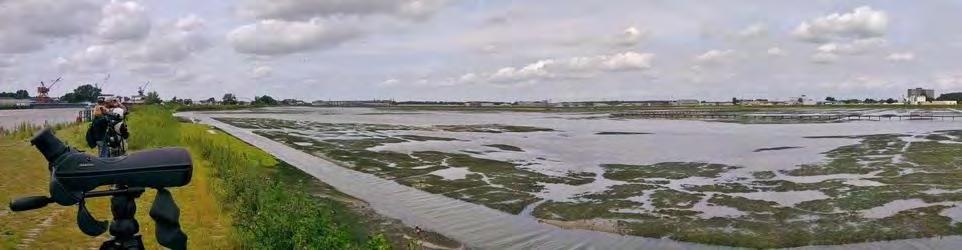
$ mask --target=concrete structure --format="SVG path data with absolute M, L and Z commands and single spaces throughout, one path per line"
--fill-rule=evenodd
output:
M 931 101 L 935 99 L 935 91 L 932 89 L 914 88 L 916 89 L 908 89 L 906 97 L 906 103 L 913 104 L 917 105 L 926 102 Z
M 4 97 L 0 97 L 0 107 L 8 107 L 23 108 L 27 108 L 31 106 L 31 100 L 29 99 L 17 99 Z
M 930 101 L 932 102 L 926 102 L 920 104 L 922 105 L 958 105 L 958 102 L 956 101 Z

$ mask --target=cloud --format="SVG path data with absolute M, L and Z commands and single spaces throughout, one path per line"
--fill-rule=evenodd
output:
M 262 55 L 281 55 L 335 46 L 346 41 L 361 35 L 362 31 L 353 23 L 340 20 L 313 18 L 307 22 L 295 21 L 273 20 L 263 20 L 256 23 L 242 26 L 230 31 L 227 35 L 227 39 L 236 51 L 240 53 Z
M 830 64 L 836 62 L 838 59 L 838 55 L 834 53 L 828 52 L 817 52 L 810 57 L 810 61 L 814 63 L 821 64 Z
M 835 13 L 803 22 L 796 27 L 792 34 L 797 38 L 804 41 L 820 43 L 840 38 L 870 38 L 883 36 L 887 30 L 889 21 L 888 16 L 884 11 L 877 11 L 867 6 L 855 8 L 852 12 L 843 14 Z
M 697 63 L 703 65 L 708 65 L 721 64 L 729 62 L 735 56 L 735 51 L 731 50 L 710 50 L 706 52 L 695 57 L 694 60 Z
M 97 27 L 97 34 L 104 39 L 110 41 L 139 39 L 145 37 L 150 31 L 151 25 L 150 20 L 146 13 L 146 8 L 139 3 L 130 1 L 126 2 L 121 2 L 114 0 L 102 7 L 102 13 L 103 17 L 100 21 Z
M 856 77 L 839 82 L 833 83 L 827 83 L 821 84 L 821 87 L 828 89 L 843 90 L 872 90 L 885 89 L 894 87 L 893 82 L 888 79 L 878 77 L 862 76 L 856 76 Z
M 940 88 L 945 89 L 955 89 L 962 88 L 962 72 L 943 72 L 945 73 L 940 73 L 934 76 L 934 81 Z
M 631 26 L 622 31 L 620 35 L 615 38 L 615 44 L 622 46 L 633 46 L 639 43 L 643 38 L 647 37 L 648 33 L 647 31 L 643 31 L 633 26 Z
M 64 38 L 86 33 L 99 22 L 100 16 L 99 8 L 96 3 L 84 0 L 70 1 L 46 0 L 34 0 L 30 1 L 0 1 L 0 53 L 27 53 L 43 49 L 45 42 L 49 39 Z
M 887 56 L 886 59 L 887 60 L 895 62 L 902 62 L 913 61 L 915 58 L 915 54 L 910 52 L 906 52 L 904 53 L 892 53 Z
M 206 21 L 194 15 L 182 17 L 173 22 L 164 24 L 158 27 L 151 32 L 148 38 L 143 40 L 132 53 L 131 59 L 146 63 L 173 63 L 182 61 L 196 53 L 205 50 L 211 46 L 210 38 L 206 34 Z
M 112 51 L 107 46 L 101 45 L 88 46 L 86 49 L 74 53 L 68 57 L 59 57 L 54 60 L 54 64 L 61 70 L 68 71 L 90 72 L 102 69 L 112 64 Z
M 421 20 L 431 15 L 446 5 L 447 1 L 443 0 L 277 0 L 267 1 L 251 0 L 243 3 L 239 9 L 240 15 L 260 19 L 275 19 L 291 21 L 305 21 L 318 17 L 352 15 L 367 15 L 382 14 L 416 20 Z
M 400 83 L 400 80 L 392 78 L 381 82 L 379 85 L 384 86 L 394 86 Z
M 260 79 L 268 77 L 272 75 L 273 71 L 272 67 L 266 66 L 259 66 L 254 68 L 253 68 L 251 72 L 251 78 L 254 79 Z
M 21 29 L 11 28 L 7 28 L 0 26 L 0 53 L 26 53 L 36 51 L 45 47 L 42 38 L 31 34 Z
M 857 55 L 862 54 L 884 47 L 887 43 L 886 39 L 878 38 L 869 38 L 867 39 L 857 39 L 849 43 L 827 43 L 823 44 L 817 48 L 818 52 L 840 54 Z
M 537 81 L 547 79 L 570 78 L 587 78 L 603 72 L 620 72 L 645 70 L 651 68 L 654 55 L 648 53 L 624 52 L 619 54 L 584 57 L 574 57 L 562 60 L 548 59 L 541 60 L 531 63 L 519 68 L 513 67 L 504 67 L 490 73 L 466 73 L 455 80 L 461 83 L 475 83 L 484 82 L 511 83 Z
M 755 23 L 744 28 L 737 32 L 736 36 L 742 39 L 748 39 L 762 37 L 768 35 L 768 29 L 767 25 L 759 23 Z
M 772 47 L 767 50 L 766 53 L 771 56 L 781 56 L 786 55 L 786 52 L 782 49 L 778 47 Z

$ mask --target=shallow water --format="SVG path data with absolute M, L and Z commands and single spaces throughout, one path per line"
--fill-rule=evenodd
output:
M 521 133 L 476 133 L 433 131 L 385 132 L 454 138 L 458 141 L 416 141 L 388 144 L 368 149 L 402 152 L 425 151 L 430 150 L 455 153 L 467 151 L 484 152 L 476 157 L 513 162 L 525 162 L 525 168 L 551 175 L 561 175 L 568 171 L 597 173 L 596 181 L 585 185 L 546 184 L 546 189 L 536 196 L 549 200 L 567 201 L 582 193 L 600 192 L 623 182 L 608 180 L 600 175 L 605 171 L 598 165 L 611 163 L 643 165 L 664 162 L 709 162 L 743 167 L 723 173 L 719 178 L 693 177 L 671 181 L 665 186 L 680 190 L 682 185 L 704 185 L 750 178 L 753 171 L 795 170 L 800 164 L 818 163 L 825 160 L 824 152 L 855 143 L 858 139 L 842 138 L 809 139 L 805 136 L 848 136 L 872 134 L 898 134 L 919 135 L 938 130 L 961 129 L 962 124 L 948 121 L 857 121 L 844 123 L 753 125 L 696 121 L 650 120 L 580 119 L 592 115 L 539 113 L 484 113 L 428 112 L 393 114 L 381 110 L 377 116 L 369 109 L 316 109 L 294 108 L 291 113 L 217 113 L 210 116 L 223 117 L 266 118 L 333 123 L 364 123 L 424 126 L 443 125 L 506 124 L 551 128 L 558 131 Z M 790 192 L 764 192 L 732 194 L 752 199 L 770 201 L 789 206 L 805 201 L 828 198 L 823 193 L 816 191 L 794 191 Z M 879 173 L 804 176 L 788 176 L 778 173 L 773 179 L 804 183 L 812 183 L 833 179 L 842 179 L 851 186 L 877 186 L 881 183 L 863 179 L 873 177 Z M 708 203 L 706 196 L 691 209 L 700 212 L 699 217 L 739 217 L 746 213 L 737 209 Z M 903 210 L 932 205 L 909 200 L 889 203 L 863 212 L 866 216 L 888 216 Z M 870 244 L 861 246 L 897 246 L 943 244 L 959 245 L 959 238 L 952 236 L 943 241 L 922 239 Z M 500 239 L 501 246 L 533 246 L 525 238 L 544 239 L 548 234 L 533 232 L 509 239 L 496 238 L 494 234 L 484 235 L 489 240 Z M 447 179 L 460 179 L 471 172 L 465 169 L 448 168 L 431 173 Z M 520 147 L 524 152 L 505 151 L 485 146 L 489 144 L 504 144 Z M 962 210 L 957 206 L 942 212 L 954 220 L 961 219 Z M 437 211 L 404 211 L 413 217 L 438 215 Z M 642 196 L 629 198 L 650 207 L 649 191 Z M 657 243 L 660 247 L 687 248 L 699 245 Z M 634 132 L 651 134 L 614 135 L 598 135 L 597 132 Z M 789 150 L 754 151 L 761 148 L 772 148 L 785 146 L 800 147 Z M 590 233 L 575 233 L 588 242 L 598 237 Z M 652 208 L 618 210 L 627 213 L 644 213 Z M 647 239 L 621 246 L 637 246 L 651 244 Z M 444 232 L 477 233 L 455 228 L 444 228 Z M 906 141 L 927 141 L 920 138 L 902 137 Z M 222 127 L 232 127 L 215 121 L 205 121 Z M 343 136 L 317 135 L 326 138 L 339 138 Z M 268 151 L 289 150 L 269 147 Z M 586 243 L 578 246 L 601 246 Z M 883 110 L 867 110 L 873 112 L 891 112 Z M 474 216 L 468 220 L 484 220 Z M 381 201 L 387 207 L 390 201 Z M 455 209 L 466 206 L 459 203 Z M 420 218 L 415 220 L 428 220 L 432 218 Z
M 78 114 L 81 109 L 73 108 L 69 108 L 65 109 L 27 109 L 5 110 L 0 110 L 0 128 L 4 128 L 9 129 L 15 127 L 24 122 L 32 124 L 42 124 L 46 123 L 51 124 L 70 122 L 75 120 Z

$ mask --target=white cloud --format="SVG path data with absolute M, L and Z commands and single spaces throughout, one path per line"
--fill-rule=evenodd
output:
M 620 35 L 615 38 L 615 44 L 622 46 L 633 46 L 637 44 L 644 38 L 649 34 L 645 31 L 639 30 L 637 27 L 631 26 L 622 31 Z
M 363 32 L 352 23 L 329 19 L 314 18 L 306 22 L 277 20 L 263 20 L 256 23 L 242 26 L 230 31 L 227 35 L 227 39 L 236 51 L 241 53 L 261 55 L 275 55 L 286 54 L 334 46 L 358 36 Z
M 887 60 L 895 62 L 900 62 L 913 61 L 915 58 L 915 54 L 910 52 L 906 52 L 904 53 L 892 53 L 887 56 L 886 59 Z
M 384 14 L 413 19 L 422 19 L 431 15 L 446 4 L 447 0 L 328 0 L 324 1 L 312 0 L 279 0 L 265 1 L 251 0 L 243 3 L 239 9 L 241 15 L 259 19 L 278 19 L 292 21 L 303 21 L 318 17 L 331 16 Z
M 461 76 L 458 81 L 462 83 L 471 83 L 483 81 L 507 83 L 525 82 L 559 78 L 583 78 L 592 77 L 600 73 L 605 72 L 639 71 L 651 68 L 654 55 L 646 53 L 627 52 L 617 54 L 586 57 L 574 57 L 562 60 L 546 59 L 529 64 L 519 68 L 513 67 L 504 67 L 492 73 L 482 74 L 469 73 Z
M 762 37 L 768 34 L 768 29 L 767 25 L 760 23 L 755 23 L 744 28 L 737 32 L 736 34 L 739 38 L 746 39 Z
M 146 13 L 146 8 L 139 3 L 130 1 L 126 2 L 121 2 L 114 0 L 102 7 L 102 13 L 103 17 L 100 21 L 97 27 L 97 34 L 102 38 L 109 41 L 137 39 L 145 37 L 150 31 L 150 20 Z
M 256 79 L 260 79 L 268 77 L 272 75 L 273 74 L 273 70 L 271 67 L 267 66 L 260 66 L 253 68 L 251 72 L 251 78 Z
M 706 52 L 695 57 L 694 61 L 699 64 L 705 65 L 720 64 L 725 63 L 731 60 L 735 56 L 735 51 L 728 49 L 730 50 L 710 50 Z
M 400 80 L 392 78 L 381 82 L 379 85 L 384 86 L 394 86 L 400 83 Z
M 883 36 L 887 30 L 889 21 L 888 16 L 884 11 L 877 11 L 867 6 L 863 6 L 855 9 L 851 12 L 842 14 L 836 13 L 803 22 L 797 26 L 793 32 L 794 36 L 805 41 L 814 42 L 823 42 L 839 38 L 870 38 Z
M 870 38 L 866 39 L 859 39 L 855 40 L 850 43 L 827 43 L 823 44 L 816 49 L 820 52 L 825 53 L 843 54 L 854 55 L 862 54 L 884 47 L 887 43 L 886 39 L 878 38 Z
M 767 50 L 767 54 L 771 56 L 782 56 L 786 54 L 786 52 L 782 49 L 778 47 L 772 47 Z

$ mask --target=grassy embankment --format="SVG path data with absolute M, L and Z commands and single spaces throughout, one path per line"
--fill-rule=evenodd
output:
M 308 188 L 316 189 L 319 185 L 304 185 L 300 175 L 268 154 L 237 139 L 204 126 L 177 122 L 167 108 L 140 106 L 129 119 L 131 130 L 130 151 L 168 146 L 185 146 L 194 158 L 194 175 L 190 185 L 171 189 L 181 210 L 181 223 L 189 238 L 189 248 L 210 249 L 247 248 L 260 249 L 290 249 L 294 248 L 331 249 L 388 248 L 387 242 L 383 236 L 371 236 L 355 219 L 356 214 L 330 198 L 317 198 L 308 193 Z M 106 234 L 95 238 L 84 235 L 76 228 L 76 207 L 61 207 L 53 205 L 47 208 L 14 214 L 5 208 L 0 209 L 0 248 L 29 248 L 52 249 L 96 247 L 107 238 Z M 8 181 L 0 182 L 0 200 L 9 200 L 18 196 L 45 194 L 49 176 L 42 156 L 25 141 L 35 128 L 25 127 L 0 137 L 0 158 L 7 162 L 0 169 Z M 153 234 L 154 226 L 147 212 L 156 192 L 148 191 L 138 202 L 139 212 L 137 216 L 148 249 L 159 249 Z M 83 145 L 83 134 L 87 125 L 71 125 L 56 130 L 57 136 L 71 145 Z M 108 199 L 96 199 L 86 204 L 98 219 L 109 219 Z

